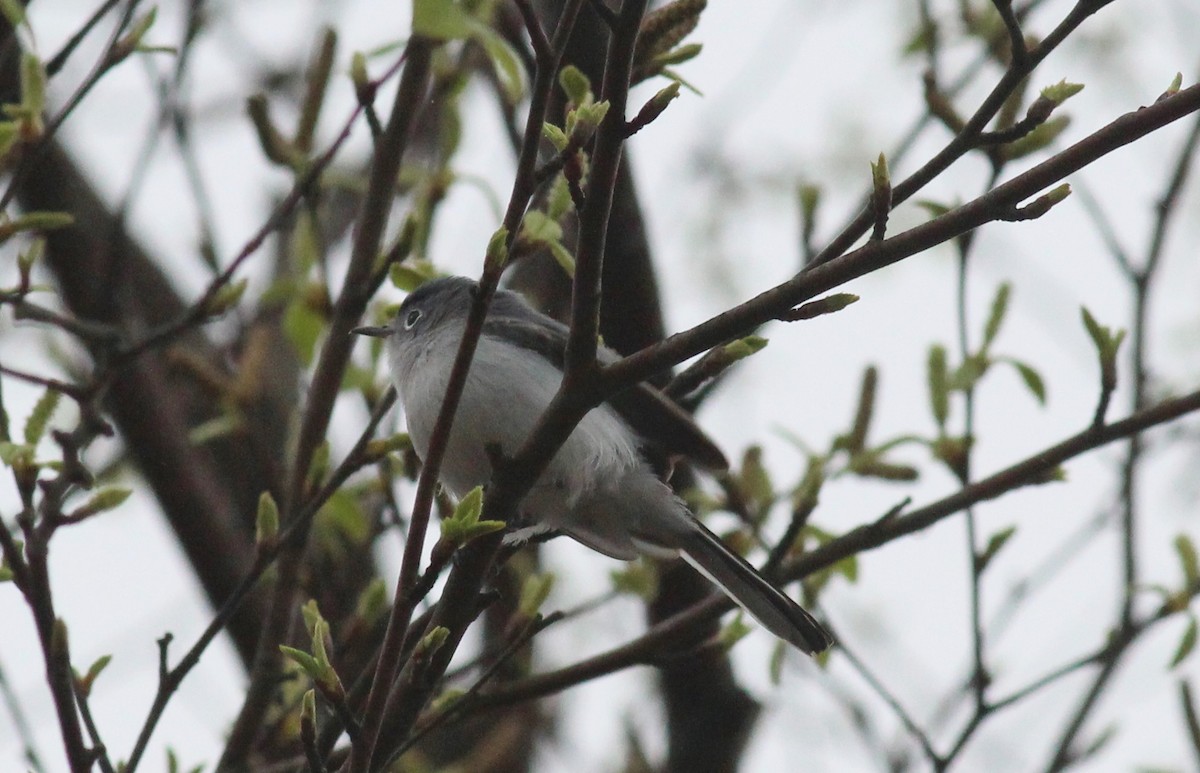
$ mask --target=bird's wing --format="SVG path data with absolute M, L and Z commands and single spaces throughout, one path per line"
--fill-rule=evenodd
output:
M 683 455 L 709 469 L 720 470 L 729 468 L 723 453 L 693 420 L 691 416 L 658 390 L 643 383 L 626 389 L 610 398 L 610 403 L 638 435 L 666 453 Z M 484 335 L 493 335 L 538 354 L 560 370 L 564 367 L 566 345 L 570 329 L 549 317 L 533 322 L 507 309 L 494 305 L 484 325 Z M 620 358 L 618 354 L 602 346 L 598 357 L 602 364 L 610 364 Z

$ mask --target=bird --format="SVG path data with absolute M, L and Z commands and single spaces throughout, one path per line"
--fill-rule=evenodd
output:
M 518 508 L 522 527 L 505 539 L 513 543 L 543 532 L 559 532 L 606 556 L 627 561 L 645 555 L 656 558 L 682 557 L 771 633 L 809 655 L 826 650 L 834 640 L 821 623 L 761 575 L 698 520 L 655 471 L 645 455 L 652 450 L 684 456 L 711 470 L 728 467 L 723 453 L 676 404 L 648 385 L 638 384 L 588 411 L 555 454 Z M 492 299 L 459 403 L 439 475 L 441 483 L 458 498 L 490 482 L 494 455 L 511 456 L 521 448 L 561 384 L 569 328 L 532 307 L 516 292 L 499 289 Z M 383 338 L 389 373 L 405 413 L 414 450 L 425 459 L 478 284 L 469 278 L 453 276 L 429 280 L 409 294 L 386 326 L 355 328 L 354 333 Z M 597 356 L 602 365 L 615 362 L 620 356 L 601 344 Z

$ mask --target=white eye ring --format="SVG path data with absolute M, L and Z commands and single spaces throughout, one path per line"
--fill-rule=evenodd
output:
M 404 330 L 410 330 L 415 325 L 422 316 L 422 312 L 415 308 L 408 313 L 404 321 Z

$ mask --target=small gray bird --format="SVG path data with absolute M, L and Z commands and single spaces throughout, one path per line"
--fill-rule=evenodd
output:
M 556 530 L 607 556 L 628 561 L 642 554 L 663 558 L 681 555 L 772 633 L 807 653 L 821 652 L 833 642 L 828 632 L 807 612 L 773 586 L 694 517 L 642 457 L 643 448 L 656 444 L 664 452 L 684 455 L 709 468 L 726 468 L 725 458 L 680 408 L 652 388 L 642 385 L 624 391 L 585 415 L 521 503 L 521 517 L 541 531 Z M 499 290 L 492 301 L 463 392 L 440 473 L 441 482 L 458 497 L 491 480 L 490 448 L 511 455 L 518 451 L 560 386 L 569 328 L 530 307 L 517 293 Z M 477 285 L 468 278 L 451 277 L 429 281 L 407 297 L 390 326 L 357 328 L 356 333 L 384 338 L 391 375 L 408 418 L 408 427 L 417 455 L 426 455 Z M 601 347 L 601 363 L 615 362 L 619 355 Z

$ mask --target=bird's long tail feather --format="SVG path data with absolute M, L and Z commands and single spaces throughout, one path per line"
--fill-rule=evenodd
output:
M 746 561 L 726 547 L 717 536 L 699 522 L 692 520 L 694 527 L 679 546 L 684 558 L 769 631 L 808 654 L 816 654 L 828 648 L 833 642 L 832 637 L 815 618 L 766 580 Z

